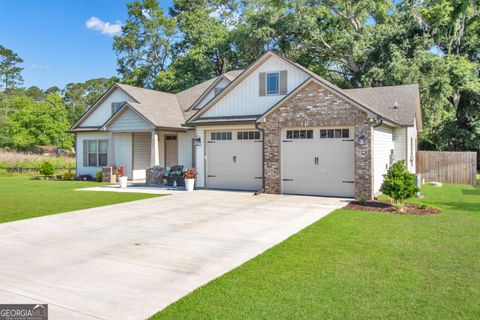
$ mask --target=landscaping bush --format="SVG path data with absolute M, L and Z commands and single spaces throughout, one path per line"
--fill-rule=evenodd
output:
M 416 179 L 415 175 L 407 171 L 404 160 L 395 163 L 389 168 L 387 173 L 384 177 L 384 181 L 381 188 L 382 193 L 389 197 L 393 199 L 395 203 L 401 205 L 403 201 L 409 198 L 414 196 L 419 190 L 416 184 Z
M 70 170 L 69 170 L 64 173 L 63 178 L 65 180 L 74 180 L 75 178 L 75 173 Z
M 82 174 L 84 175 L 79 175 L 77 178 L 77 180 L 82 181 L 95 181 L 95 179 L 89 174 Z
M 103 175 L 102 171 L 98 171 L 96 174 L 96 181 L 98 182 L 102 182 L 103 180 Z
M 55 171 L 55 168 L 53 164 L 48 161 L 44 161 L 40 166 L 39 171 L 42 176 L 46 176 L 45 177 L 54 175 Z

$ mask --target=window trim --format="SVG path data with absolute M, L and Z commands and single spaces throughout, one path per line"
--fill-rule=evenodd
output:
M 241 141 L 245 141 L 260 140 L 261 138 L 260 131 L 256 130 L 244 130 L 242 131 L 237 131 L 237 140 Z
M 314 129 L 290 129 L 286 131 L 286 139 L 299 140 L 306 140 L 313 139 L 314 137 Z
M 87 167 L 103 167 L 108 165 L 108 157 L 109 159 L 108 150 L 108 143 L 109 143 L 108 139 L 88 139 L 87 142 L 87 150 L 86 154 L 87 158 Z M 100 142 L 106 142 L 107 148 L 106 152 L 100 152 Z M 100 163 L 100 155 L 106 155 L 106 160 L 104 165 Z M 90 152 L 90 143 L 95 143 L 96 151 L 94 152 Z M 95 155 L 95 164 L 91 164 L 90 161 L 90 155 Z
M 266 72 L 265 79 L 266 82 L 265 87 L 265 94 L 268 96 L 272 96 L 279 95 L 280 93 L 280 72 L 278 71 L 274 71 L 276 72 Z M 269 85 L 268 87 L 269 80 L 269 76 L 271 75 L 276 75 L 277 82 L 276 91 L 277 92 L 269 92 Z
M 332 128 L 328 128 L 320 129 L 320 139 L 350 139 L 350 128 L 340 127 L 334 127 Z M 339 133 L 340 136 L 336 136 L 336 133 Z M 345 132 L 347 132 L 347 136 L 344 136 Z M 323 132 L 324 136 L 321 136 Z
M 233 139 L 233 136 L 232 131 L 213 131 L 215 132 L 210 132 L 210 140 L 213 141 L 229 141 Z

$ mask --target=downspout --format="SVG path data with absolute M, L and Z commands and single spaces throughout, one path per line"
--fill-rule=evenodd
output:
M 254 193 L 254 195 L 258 195 L 265 192 L 265 130 L 259 127 L 258 121 L 257 123 L 255 120 L 255 128 L 261 132 L 262 136 L 262 189 L 259 190 Z

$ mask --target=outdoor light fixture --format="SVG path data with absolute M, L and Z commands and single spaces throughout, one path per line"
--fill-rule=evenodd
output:
M 194 139 L 194 145 L 197 146 L 201 146 L 201 137 L 197 135 Z

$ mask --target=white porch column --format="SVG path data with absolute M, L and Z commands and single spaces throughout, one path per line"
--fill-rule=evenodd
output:
M 109 132 L 108 137 L 109 135 L 108 142 L 108 147 L 107 162 L 107 166 L 110 167 L 115 165 L 115 157 L 114 138 L 114 134 L 113 132 Z
M 152 131 L 151 134 L 151 167 L 159 165 L 159 157 L 158 138 L 158 132 L 156 131 Z

